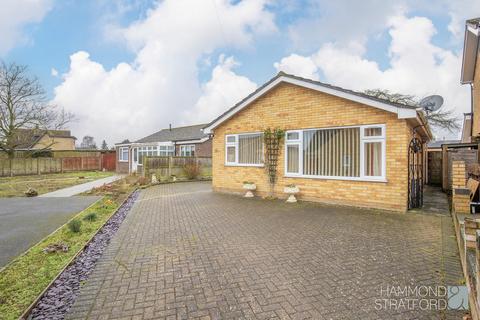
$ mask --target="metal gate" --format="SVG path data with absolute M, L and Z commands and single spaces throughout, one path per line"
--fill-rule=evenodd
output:
M 408 160 L 408 209 L 421 208 L 423 204 L 423 145 L 421 141 L 415 137 L 410 141 L 409 147 Z

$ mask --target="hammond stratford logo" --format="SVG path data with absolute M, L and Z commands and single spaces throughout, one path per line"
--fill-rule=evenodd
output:
M 380 289 L 380 297 L 375 300 L 375 310 L 393 310 L 397 311 L 404 310 L 468 310 L 468 291 L 466 286 L 382 286 Z

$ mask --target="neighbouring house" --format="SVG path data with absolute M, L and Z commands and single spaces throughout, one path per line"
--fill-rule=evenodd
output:
M 18 129 L 13 139 L 17 150 L 23 150 L 27 151 L 34 150 L 75 150 L 75 143 L 76 137 L 72 136 L 70 130 L 53 130 L 31 129 Z
M 269 183 L 264 164 L 264 151 L 263 132 L 268 128 L 278 128 L 287 131 L 280 149 L 274 195 L 280 197 L 286 197 L 283 192 L 285 186 L 294 184 L 300 188 L 300 199 L 311 200 L 337 204 L 404 211 L 410 206 L 420 206 L 424 176 L 423 166 L 426 146 L 432 135 L 423 113 L 409 106 L 395 103 L 338 87 L 280 72 L 280 73 L 237 104 L 214 120 L 204 129 L 204 133 L 213 134 L 213 182 L 213 190 L 221 192 L 241 192 L 244 180 L 256 183 L 258 195 L 265 196 L 269 191 Z
M 211 157 L 212 153 L 212 146 L 210 137 L 202 131 L 206 124 L 196 125 L 172 128 L 163 129 L 150 135 L 133 142 L 127 140 L 121 143 L 115 145 L 117 153 L 117 172 L 123 173 L 142 172 L 143 156 L 184 156 Z
M 466 20 L 462 65 L 461 74 L 461 84 L 469 84 L 471 89 L 471 110 L 469 114 L 465 115 L 465 122 L 469 117 L 470 123 L 469 125 L 471 140 L 467 139 L 467 137 L 462 135 L 462 142 L 473 142 L 479 138 L 480 134 L 480 64 L 479 53 L 480 47 L 479 43 L 480 31 L 480 18 Z M 467 129 L 464 125 L 464 130 Z

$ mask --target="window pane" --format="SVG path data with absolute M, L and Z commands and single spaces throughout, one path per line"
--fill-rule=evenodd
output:
M 287 172 L 292 173 L 298 173 L 299 171 L 299 145 L 287 145 Z
M 297 132 L 289 132 L 291 133 L 287 133 L 287 140 L 298 140 L 299 138 L 299 133 Z
M 237 137 L 233 136 L 228 136 L 227 138 L 227 142 L 229 143 L 233 143 L 237 140 L 234 139 Z
M 365 128 L 364 131 L 364 136 L 382 136 L 382 128 L 380 127 L 372 127 L 370 128 Z
M 365 157 L 365 176 L 381 176 L 382 174 L 381 170 L 382 162 L 381 164 L 382 158 L 382 142 L 373 142 L 371 143 L 365 143 L 364 155 Z
M 263 161 L 263 138 L 261 134 L 252 134 L 250 135 L 242 135 L 238 137 L 239 141 L 238 140 L 239 152 L 239 158 L 238 162 L 242 164 L 261 164 Z
M 346 128 L 344 129 L 310 130 L 303 132 L 303 174 L 307 175 L 326 176 L 339 176 L 358 177 L 360 172 L 360 128 Z
M 228 146 L 227 149 L 227 162 L 235 162 L 235 147 L 233 146 Z

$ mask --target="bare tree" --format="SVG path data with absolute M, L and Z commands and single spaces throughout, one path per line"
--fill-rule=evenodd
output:
M 87 135 L 85 136 L 84 136 L 80 145 L 80 149 L 97 149 L 97 146 L 95 141 L 93 137 L 88 135 Z
M 20 65 L 13 63 L 7 64 L 3 62 L 0 65 L 0 149 L 7 153 L 9 158 L 13 158 L 15 154 L 15 150 L 20 146 L 25 145 L 27 137 L 18 133 L 23 129 L 33 129 L 37 128 L 41 130 L 65 128 L 63 127 L 74 119 L 74 115 L 48 103 L 44 91 L 37 78 L 29 75 L 26 66 Z M 50 146 L 45 146 L 44 149 L 48 148 Z
M 443 107 L 438 110 L 433 112 L 426 113 L 426 117 L 429 124 L 435 127 L 448 130 L 448 131 L 453 132 L 460 129 L 460 126 L 457 118 L 451 110 L 445 110 Z M 376 89 L 363 91 L 366 94 L 378 98 L 384 99 L 392 102 L 406 105 L 419 108 L 420 99 L 413 95 L 408 95 L 396 93 L 393 93 L 388 90 Z

